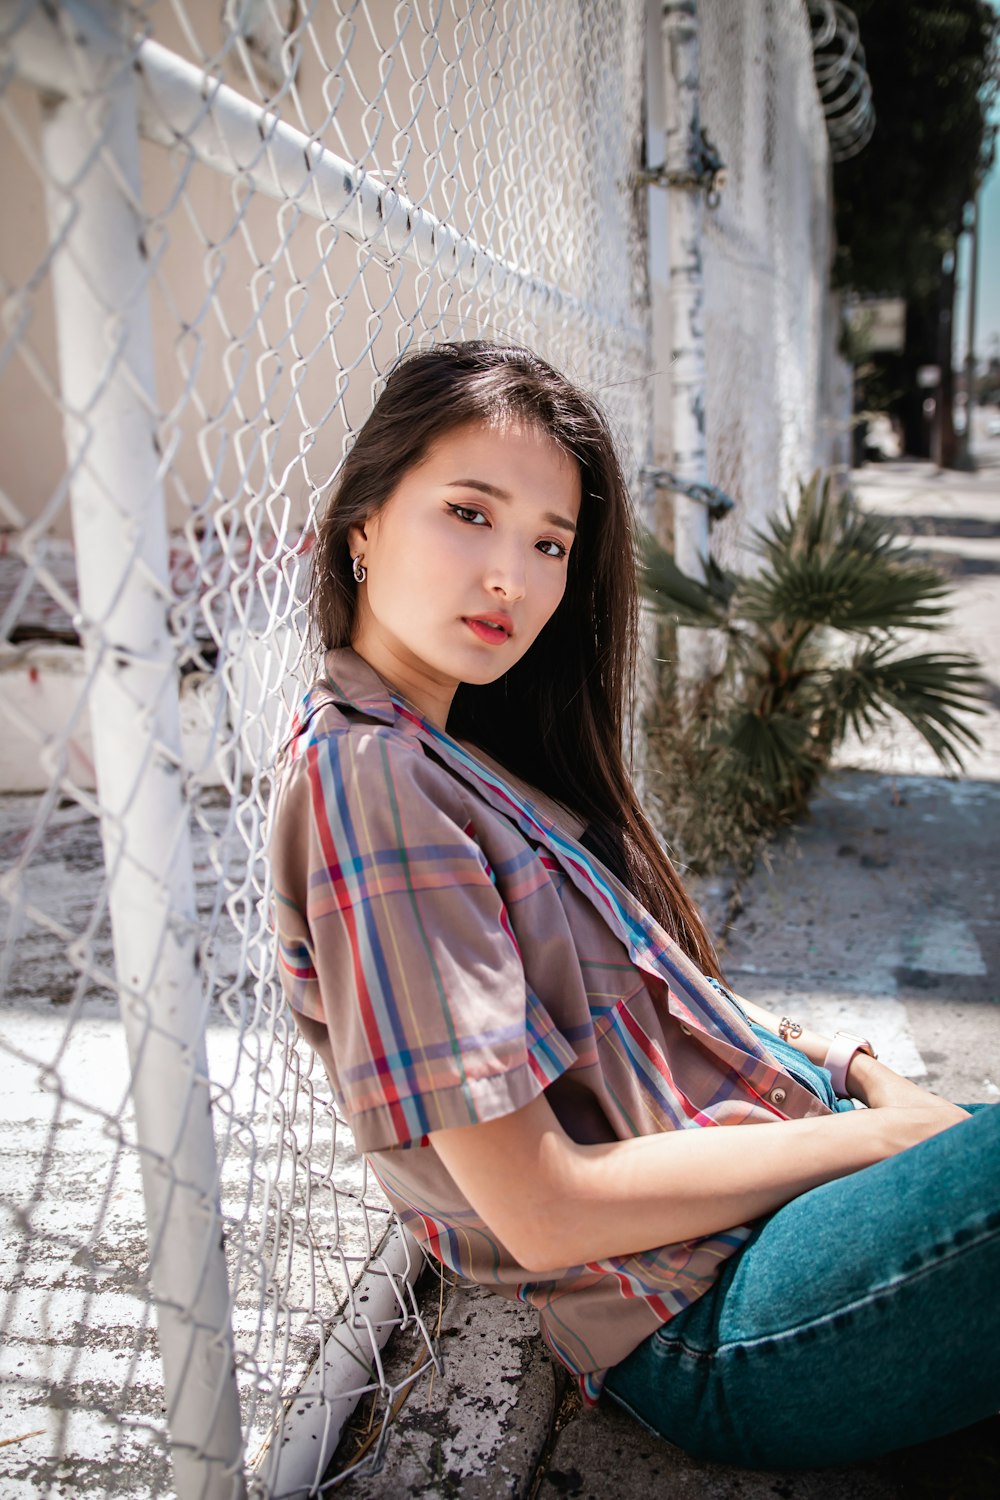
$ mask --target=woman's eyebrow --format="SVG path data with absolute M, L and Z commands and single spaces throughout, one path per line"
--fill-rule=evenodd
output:
M 509 493 L 483 480 L 472 478 L 467 478 L 448 482 L 448 487 L 471 488 L 500 501 L 508 502 L 511 498 Z M 546 512 L 543 518 L 548 522 L 568 531 L 575 536 L 577 529 L 573 522 L 553 512 Z

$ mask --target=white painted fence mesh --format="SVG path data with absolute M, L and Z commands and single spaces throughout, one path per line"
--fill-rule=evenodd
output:
M 0 387 L 0 707 L 4 798 L 0 861 L 6 925 L 0 1046 L 7 1117 L 3 1141 L 2 1486 L 4 1496 L 305 1494 L 346 1407 L 325 1399 L 290 1403 L 310 1366 L 348 1350 L 356 1390 L 380 1384 L 375 1323 L 417 1325 L 402 1241 L 379 1253 L 391 1216 L 330 1107 L 321 1071 L 295 1042 L 277 992 L 267 913 L 266 814 L 274 752 L 305 678 L 303 597 L 314 519 L 383 374 L 406 346 L 479 335 L 526 341 L 603 397 L 638 463 L 649 437 L 643 241 L 634 186 L 641 132 L 643 0 L 234 0 L 5 4 L 0 5 L 0 293 L 5 311 Z

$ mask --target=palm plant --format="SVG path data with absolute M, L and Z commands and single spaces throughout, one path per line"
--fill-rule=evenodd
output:
M 825 766 L 849 728 L 862 737 L 895 713 L 909 721 L 949 771 L 961 769 L 963 752 L 980 741 L 966 717 L 981 711 L 983 680 L 976 659 L 960 653 L 922 650 L 907 655 L 900 636 L 939 629 L 948 615 L 950 585 L 936 569 L 914 557 L 886 519 L 859 511 L 850 495 L 838 495 L 829 480 L 815 476 L 803 489 L 798 507 L 788 507 L 753 536 L 761 567 L 753 576 L 738 576 L 710 563 L 704 584 L 683 574 L 650 534 L 644 537 L 642 551 L 643 594 L 653 609 L 669 622 L 721 631 L 726 643 L 724 662 L 716 677 L 683 695 L 676 683 L 665 724 L 649 726 L 652 764 L 660 779 L 658 797 L 685 858 L 696 867 L 706 867 L 726 856 L 745 863 L 761 833 L 801 813 Z

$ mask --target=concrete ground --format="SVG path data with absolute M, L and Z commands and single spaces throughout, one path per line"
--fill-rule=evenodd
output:
M 903 462 L 865 467 L 854 478 L 863 505 L 897 517 L 918 548 L 946 567 L 957 585 L 956 610 L 940 648 L 975 651 L 985 662 L 991 700 L 979 725 L 983 741 L 960 779 L 947 778 L 916 736 L 894 727 L 862 745 L 849 744 L 816 801 L 809 822 L 773 847 L 740 891 L 723 891 L 717 882 L 700 893 L 716 914 L 727 976 L 739 992 L 826 1029 L 857 1029 L 876 1038 L 882 1055 L 900 1070 L 959 1102 L 1000 1100 L 1000 931 L 996 922 L 1000 871 L 1000 440 L 983 449 L 977 474 L 939 474 L 928 465 Z M 336 1492 L 360 1500 L 378 1497 L 586 1497 L 591 1500 L 650 1495 L 701 1500 L 813 1500 L 907 1500 L 911 1495 L 981 1500 L 1000 1494 L 1000 1415 L 962 1433 L 866 1464 L 811 1472 L 763 1474 L 698 1462 L 645 1432 L 609 1402 L 587 1414 L 539 1342 L 531 1315 L 477 1288 L 448 1287 L 439 1326 L 445 1377 L 416 1385 L 392 1426 L 381 1472 L 350 1477 Z M 327 1477 L 349 1465 L 363 1439 L 367 1414 L 360 1410 Z M 402 1380 L 417 1348 L 399 1334 L 389 1350 L 389 1379 Z M 424 1290 L 427 1322 L 438 1323 L 439 1287 L 436 1281 Z

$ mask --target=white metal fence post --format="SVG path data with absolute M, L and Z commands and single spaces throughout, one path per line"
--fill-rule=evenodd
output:
M 672 470 L 682 482 L 708 483 L 705 423 L 706 377 L 704 338 L 704 284 L 702 230 L 705 193 L 698 179 L 701 171 L 700 84 L 697 0 L 665 0 L 662 10 L 662 40 L 666 114 L 665 169 L 670 178 L 668 220 L 668 296 L 670 319 Z M 674 550 L 677 564 L 691 576 L 702 578 L 709 544 L 708 508 L 679 494 L 675 501 Z M 705 633 L 686 629 L 678 632 L 679 666 L 683 677 L 702 677 L 707 664 Z
M 198 972 L 188 811 L 184 800 L 176 664 L 168 624 L 167 534 L 156 435 L 152 338 L 141 227 L 137 119 L 132 59 L 110 25 L 89 6 L 66 8 L 75 34 L 75 58 L 84 73 L 75 92 L 48 97 L 43 135 L 51 241 L 59 247 L 52 270 L 83 637 L 92 676 L 90 707 L 118 985 L 128 1045 L 176 1488 L 182 1499 L 234 1500 L 243 1493 L 242 1448 L 203 1031 L 204 1008 Z

